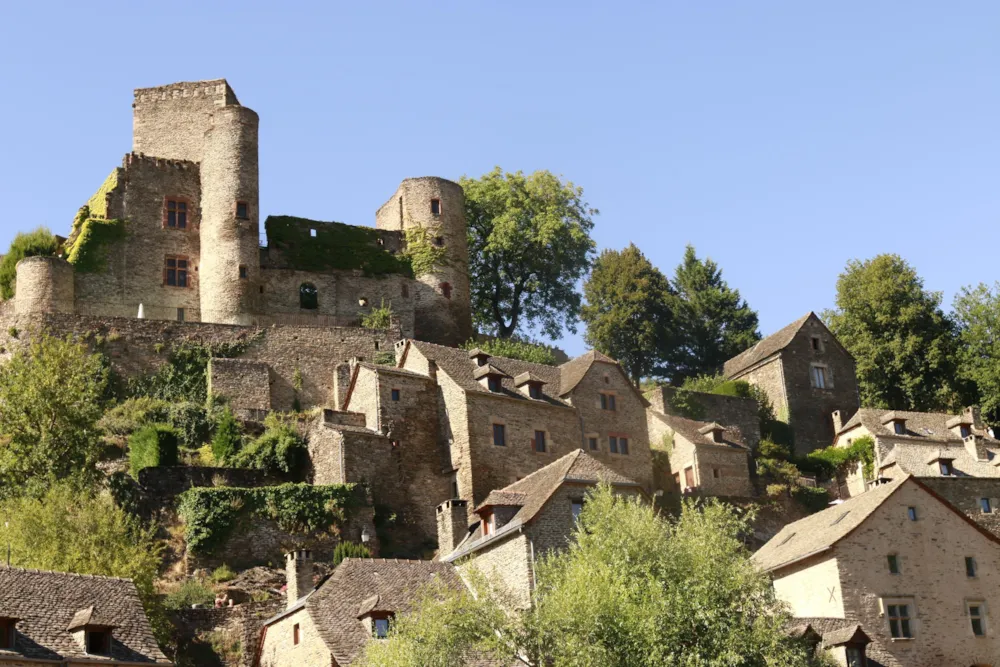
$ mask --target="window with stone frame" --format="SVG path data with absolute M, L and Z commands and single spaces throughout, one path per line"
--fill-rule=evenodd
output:
M 377 639 L 384 639 L 388 637 L 390 626 L 390 619 L 387 617 L 377 617 L 372 619 L 373 636 Z
M 401 393 L 400 389 L 396 388 L 391 388 L 391 401 L 396 402 L 400 402 Z
M 531 442 L 533 450 L 536 452 L 543 453 L 547 451 L 547 442 L 546 444 L 547 435 L 545 431 L 541 430 L 534 430 L 534 436 Z
M 953 476 L 954 472 L 951 460 L 947 459 L 940 459 L 939 464 L 940 474 L 943 476 Z
M 896 575 L 900 574 L 900 570 L 899 559 L 897 554 L 888 554 L 887 559 L 888 567 L 890 574 Z
M 164 228 L 173 229 L 187 229 L 188 225 L 188 216 L 189 204 L 187 200 L 179 198 L 170 197 L 166 197 L 164 201 L 163 220 L 163 224 Z
M 599 451 L 599 440 L 598 436 L 588 436 L 587 441 L 588 439 L 588 446 L 591 451 Z
M 973 634 L 977 637 L 983 637 L 987 634 L 985 602 L 979 600 L 974 601 L 968 601 L 966 605 L 966 611 L 970 621 Z
M 440 199 L 435 198 L 430 200 L 430 204 L 431 214 L 436 216 L 441 214 L 441 204 Z
M 493 423 L 492 427 L 493 435 L 493 444 L 496 446 L 506 446 L 506 432 L 505 425 L 501 423 Z
M 164 285 L 168 286 L 185 288 L 189 286 L 189 259 L 185 256 L 166 256 L 164 270 Z
M 249 206 L 248 202 L 242 201 L 237 201 L 235 204 L 235 217 L 241 220 L 245 220 L 249 219 Z
M 885 615 L 889 626 L 890 634 L 893 639 L 908 639 L 913 638 L 913 629 L 912 604 L 908 602 L 905 603 L 901 601 L 887 604 Z
M 820 365 L 811 365 L 811 386 L 820 389 L 825 389 L 832 388 L 827 367 Z
M 810 337 L 812 351 L 823 352 L 823 345 L 821 337 L 816 335 Z
M 602 392 L 600 395 L 600 406 L 602 410 L 612 411 L 616 411 L 616 395 L 608 392 Z

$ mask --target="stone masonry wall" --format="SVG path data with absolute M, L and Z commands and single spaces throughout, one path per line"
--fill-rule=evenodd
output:
M 755 494 L 750 480 L 748 452 L 727 447 L 698 446 L 696 454 L 701 493 L 712 496 L 749 498 Z
M 707 422 L 715 422 L 730 428 L 738 429 L 745 445 L 755 450 L 760 441 L 760 422 L 757 402 L 752 399 L 697 392 L 686 391 L 687 398 L 698 406 L 699 415 L 693 418 Z M 653 409 L 665 414 L 686 416 L 672 407 L 678 390 L 672 387 L 658 387 L 646 395 Z
M 466 577 L 473 570 L 478 570 L 491 584 L 510 595 L 511 601 L 516 609 L 526 609 L 530 608 L 533 589 L 533 563 L 530 543 L 526 534 L 520 533 L 499 541 L 476 552 L 457 565 L 459 572 Z
M 234 409 L 267 410 L 271 408 L 269 369 L 266 363 L 252 360 L 216 358 L 209 361 L 208 370 L 208 386 L 210 395 L 225 398 Z
M 183 82 L 152 88 L 136 89 L 134 93 L 133 112 L 133 151 L 159 157 L 199 162 L 202 158 L 205 134 L 211 126 L 211 118 L 217 108 L 229 104 L 237 104 L 236 96 L 223 78 L 209 81 Z
M 1000 478 L 948 477 L 923 477 L 920 481 L 944 498 L 976 523 L 996 536 L 1000 538 Z M 982 499 L 989 499 L 991 512 L 983 512 Z
M 335 664 L 332 656 L 307 610 L 303 608 L 267 628 L 260 657 L 260 667 L 295 667 L 329 665 Z M 299 632 L 299 641 L 297 645 L 294 640 L 294 629 L 297 625 Z
M 768 397 L 779 421 L 789 422 L 789 405 L 781 361 L 779 357 L 772 358 L 753 368 L 744 374 L 733 379 L 744 380 L 753 385 L 761 388 Z
M 178 658 L 189 660 L 188 664 L 205 664 L 196 661 L 207 659 L 201 655 L 210 650 L 210 640 L 220 636 L 233 645 L 238 645 L 239 649 L 234 656 L 222 656 L 224 667 L 252 667 L 253 659 L 258 647 L 263 621 L 281 611 L 284 601 L 281 597 L 262 602 L 249 602 L 232 607 L 199 609 L 183 609 L 170 613 L 170 620 L 175 632 L 175 638 L 178 643 Z

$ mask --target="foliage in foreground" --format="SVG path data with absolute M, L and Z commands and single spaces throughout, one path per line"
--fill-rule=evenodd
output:
M 100 357 L 89 353 L 83 345 L 61 338 L 38 336 L 27 345 L 18 349 L 7 363 L 0 365 L 0 463 L 0 486 L 17 490 L 30 480 L 59 479 L 72 476 L 94 477 L 102 443 L 97 423 L 100 418 L 107 379 L 107 371 Z
M 516 359 L 533 363 L 548 365 L 557 365 L 557 360 L 551 347 L 515 338 L 501 339 L 496 337 L 482 340 L 471 339 L 462 344 L 462 348 L 468 350 L 477 348 L 493 356 Z
M 562 667 L 725 665 L 729 667 L 802 666 L 813 664 L 806 647 L 788 637 L 783 630 L 788 614 L 776 599 L 768 577 L 754 568 L 740 538 L 749 528 L 749 517 L 737 514 L 731 507 L 714 501 L 698 506 L 688 502 L 675 522 L 661 517 L 650 507 L 616 496 L 605 486 L 589 496 L 568 549 L 540 559 L 534 611 L 506 614 L 509 601 L 502 592 L 487 587 L 481 577 L 472 577 L 475 595 L 438 589 L 427 594 L 411 614 L 400 617 L 386 642 L 371 642 L 362 663 L 366 667 L 458 667 L 472 654 L 492 658 L 503 664 Z
M 6 300 L 10 299 L 15 295 L 16 277 L 16 264 L 25 257 L 38 256 L 54 256 L 58 249 L 58 242 L 54 235 L 46 227 L 40 227 L 29 233 L 19 232 L 13 239 L 7 252 L 0 259 L 0 299 Z

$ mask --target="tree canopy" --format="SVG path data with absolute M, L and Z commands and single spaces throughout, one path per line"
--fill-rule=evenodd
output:
M 58 249 L 58 241 L 48 228 L 40 227 L 31 232 L 25 233 L 20 232 L 14 237 L 8 250 L 0 259 L 0 298 L 7 300 L 13 297 L 15 293 L 16 271 L 16 264 L 25 257 L 38 256 L 50 256 L 55 255 Z
M 57 479 L 94 473 L 102 442 L 97 422 L 101 417 L 108 374 L 101 357 L 90 353 L 83 345 L 70 340 L 47 336 L 38 336 L 25 346 L 19 347 L 8 362 L 0 367 L 0 480 L 7 489 L 16 489 L 32 479 Z
M 598 213 L 583 200 L 583 189 L 546 171 L 538 171 L 531 174 L 504 172 L 498 167 L 479 178 L 463 177 L 460 182 L 465 194 L 469 246 L 473 320 L 485 332 L 503 338 L 535 328 L 551 338 L 558 338 L 565 328 L 573 332 L 582 301 L 576 285 L 589 268 L 595 245 L 590 236 L 593 225 L 592 216 Z
M 365 667 L 456 666 L 466 664 L 467 656 L 481 656 L 506 664 L 561 667 L 639 667 L 667 665 L 786 666 L 813 665 L 806 647 L 784 633 L 787 612 L 775 596 L 768 576 L 754 568 L 741 538 L 749 528 L 748 517 L 721 503 L 685 504 L 678 520 L 667 520 L 649 506 L 617 495 L 605 486 L 589 494 L 568 548 L 545 555 L 538 561 L 537 584 L 532 610 L 510 613 L 510 603 L 502 591 L 485 584 L 487 573 L 469 577 L 477 594 L 455 593 L 440 588 L 425 597 L 412 613 L 399 618 L 387 641 L 370 643 L 361 664 Z
M 584 284 L 586 303 L 582 309 L 581 318 L 587 327 L 585 339 L 589 345 L 618 360 L 637 386 L 643 378 L 661 375 L 672 347 L 677 300 L 669 281 L 642 253 L 633 243 L 622 251 L 604 250 L 595 262 L 590 276 Z
M 672 284 L 679 298 L 680 304 L 677 314 L 680 339 L 674 350 L 669 366 L 668 377 L 675 384 L 681 384 L 685 378 L 719 372 L 725 361 L 755 344 L 761 337 L 758 330 L 758 317 L 736 289 L 731 288 L 722 277 L 722 271 L 712 259 L 699 259 L 693 246 L 688 245 L 682 262 L 676 269 Z
M 897 254 L 881 254 L 869 260 L 850 260 L 837 282 L 836 309 L 824 313 L 824 320 L 840 342 L 855 357 L 861 402 L 867 407 L 922 411 L 948 410 L 958 407 L 961 402 L 961 389 L 956 382 L 956 354 L 954 325 L 940 308 L 942 294 L 925 290 L 923 281 L 912 267 Z
M 1000 424 L 1000 283 L 995 283 L 992 288 L 984 284 L 964 288 L 954 301 L 953 309 L 959 337 L 958 354 L 958 371 L 960 376 L 976 386 L 977 401 L 989 423 Z

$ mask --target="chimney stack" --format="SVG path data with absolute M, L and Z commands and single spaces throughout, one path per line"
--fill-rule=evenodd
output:
M 291 608 L 302 597 L 309 593 L 313 588 L 313 561 L 311 551 L 307 550 L 296 550 L 286 554 L 286 569 L 287 597 L 286 608 Z
M 460 499 L 450 499 L 437 506 L 437 522 L 439 549 L 438 558 L 442 558 L 451 554 L 468 534 L 468 525 L 467 501 Z
M 843 426 L 841 414 L 840 410 L 832 411 L 832 421 L 834 429 L 834 434 L 839 433 Z

